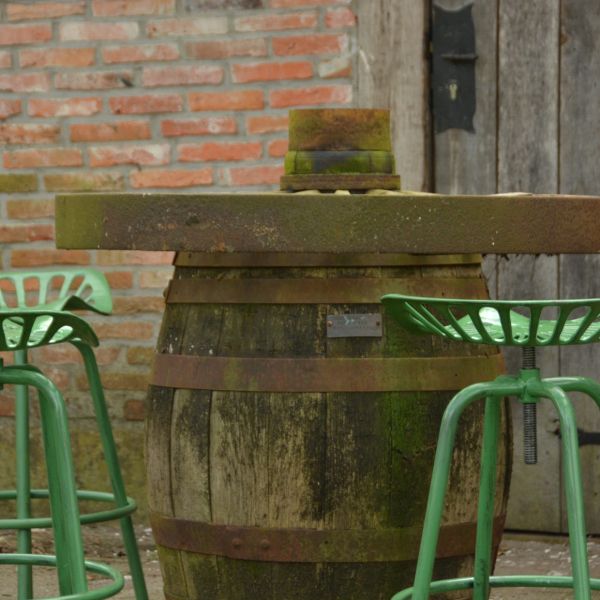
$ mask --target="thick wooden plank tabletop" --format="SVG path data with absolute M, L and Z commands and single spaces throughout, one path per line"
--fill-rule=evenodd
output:
M 540 195 L 525 194 L 486 196 L 451 196 L 405 192 L 365 195 L 261 193 L 175 195 L 171 194 L 95 194 L 59 195 L 56 199 L 56 243 L 59 248 L 162 250 L 206 252 L 357 252 L 434 254 L 455 253 L 595 253 L 600 251 L 600 197 L 586 196 Z

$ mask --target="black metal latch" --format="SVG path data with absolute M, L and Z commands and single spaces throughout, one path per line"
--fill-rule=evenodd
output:
M 432 74 L 432 96 L 435 132 L 440 133 L 448 129 L 456 128 L 474 132 L 473 119 L 476 107 L 475 78 L 475 62 L 477 58 L 475 43 L 475 31 L 472 13 L 472 3 L 459 10 L 449 11 L 437 5 L 433 5 L 432 46 L 433 57 Z

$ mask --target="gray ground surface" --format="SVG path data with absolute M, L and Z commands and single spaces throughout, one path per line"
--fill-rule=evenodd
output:
M 562 537 L 534 536 L 519 534 L 506 534 L 502 542 L 495 574 L 519 574 L 568 575 L 570 571 L 570 562 L 567 539 Z M 84 530 L 88 559 L 108 563 L 125 572 L 127 571 L 126 560 L 120 551 L 120 537 L 118 531 L 109 526 L 85 526 Z M 162 600 L 162 585 L 159 567 L 149 528 L 138 528 L 138 536 L 151 600 Z M 514 589 L 493 590 L 491 600 L 567 600 L 573 597 L 569 590 Z M 55 574 L 53 570 L 38 570 L 36 572 L 36 597 L 47 597 L 57 594 L 54 582 Z M 0 599 L 15 598 L 15 580 L 12 567 L 1 567 L 0 572 Z M 588 543 L 592 576 L 600 577 L 600 539 L 595 538 Z M 49 534 L 39 530 L 35 535 L 35 552 L 50 553 L 52 546 Z M 0 537 L 0 553 L 14 551 L 14 537 L 8 534 Z M 127 576 L 125 589 L 116 598 L 120 600 L 135 600 L 130 581 Z M 600 600 L 600 592 L 592 592 L 593 600 Z

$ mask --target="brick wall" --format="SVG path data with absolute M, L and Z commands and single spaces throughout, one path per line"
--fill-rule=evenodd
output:
M 105 273 L 115 293 L 115 315 L 109 318 L 91 318 L 102 343 L 98 356 L 130 488 L 142 501 L 143 471 L 141 456 L 145 389 L 162 307 L 162 291 L 171 274 L 171 253 L 67 251 L 53 249 L 53 195 L 57 192 L 106 191 L 175 191 L 180 192 L 272 189 L 278 183 L 286 150 L 287 110 L 294 106 L 349 105 L 353 100 L 353 66 L 356 46 L 355 17 L 349 0 L 67 0 L 0 3 L 0 246 L 3 269 L 45 267 L 53 265 L 95 265 Z M 83 485 L 96 485 L 93 466 L 97 460 L 82 369 L 74 352 L 68 348 L 38 350 L 34 358 L 54 379 L 67 397 L 76 428 L 74 442 Z M 11 439 L 13 404 L 9 391 L 0 392 L 0 411 L 5 439 Z M 0 487 L 12 474 L 12 460 L 0 462 Z

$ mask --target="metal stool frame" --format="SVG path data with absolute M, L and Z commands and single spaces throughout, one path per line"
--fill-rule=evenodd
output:
M 586 541 L 585 519 L 578 437 L 574 409 L 567 392 L 580 392 L 589 395 L 600 409 L 600 384 L 593 379 L 582 377 L 541 378 L 539 369 L 533 366 L 522 368 L 517 376 L 501 376 L 490 382 L 476 383 L 458 392 L 449 403 L 442 418 L 414 582 L 414 586 L 396 593 L 391 600 L 426 600 L 432 594 L 472 588 L 474 600 L 487 600 L 492 587 L 528 587 L 573 588 L 575 600 L 591 600 L 591 590 L 600 590 L 600 579 L 590 578 Z M 514 396 L 526 407 L 547 398 L 552 402 L 559 416 L 563 470 L 566 489 L 570 553 L 572 561 L 572 576 L 491 576 L 492 536 L 498 443 L 502 401 L 507 396 Z M 531 350 L 537 345 L 591 343 L 600 337 L 600 300 L 498 302 L 419 298 L 392 294 L 381 298 L 388 310 L 407 329 L 424 333 L 433 333 L 456 340 L 497 345 L 517 345 Z M 472 577 L 432 581 L 434 562 L 457 428 L 462 413 L 472 402 L 485 400 L 474 570 Z M 557 319 L 541 320 L 541 313 L 545 307 L 555 308 L 558 314 Z M 514 311 L 517 306 L 529 310 L 529 318 Z M 581 308 L 586 315 L 573 317 Z

